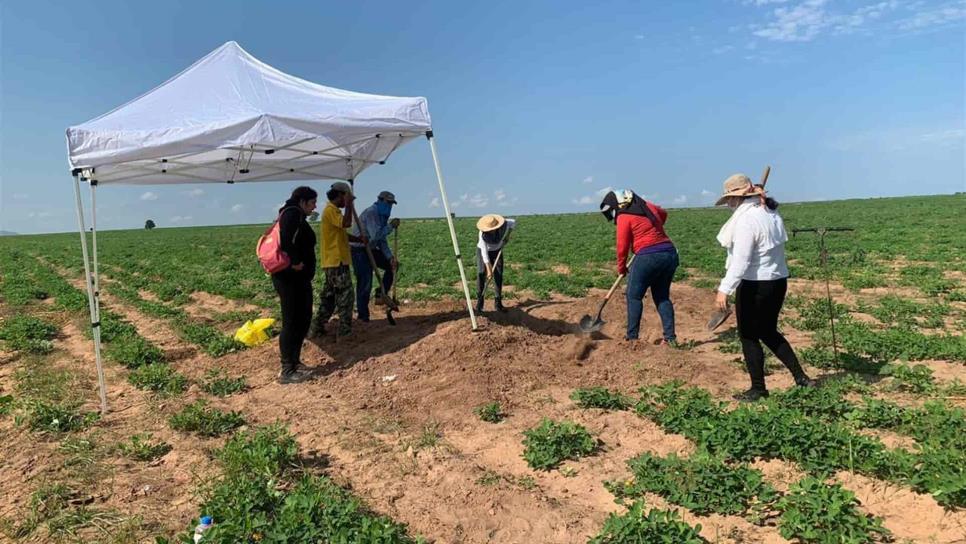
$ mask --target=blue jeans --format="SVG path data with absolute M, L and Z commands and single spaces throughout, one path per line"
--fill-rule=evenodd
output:
M 356 303 L 359 319 L 364 321 L 369 319 L 369 304 L 373 281 L 373 271 L 365 249 L 361 247 L 351 247 L 352 264 L 356 279 Z M 394 278 L 390 261 L 379 250 L 373 252 L 376 264 L 383 272 L 383 286 L 388 295 Z
M 679 257 L 675 250 L 662 252 L 636 255 L 630 267 L 627 277 L 626 299 L 627 303 L 627 339 L 638 339 L 643 310 L 643 297 L 649 287 L 652 297 L 663 326 L 663 336 L 666 341 L 676 340 L 673 305 L 670 299 L 670 287 L 675 271 L 679 264 Z

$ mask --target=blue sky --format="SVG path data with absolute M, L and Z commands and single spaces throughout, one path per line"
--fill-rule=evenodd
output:
M 966 0 L 736 0 L 669 2 L 320 2 L 316 1 L 92 2 L 3 1 L 0 18 L 0 229 L 25 233 L 76 229 L 64 136 L 65 127 L 88 120 L 151 89 L 228 40 L 234 40 L 258 58 L 286 72 L 322 84 L 364 92 L 428 97 L 450 195 L 458 215 L 545 213 L 595 210 L 606 187 L 629 187 L 668 207 L 709 205 L 727 175 L 742 170 L 757 178 L 766 163 L 774 166 L 769 187 L 778 200 L 813 200 L 966 191 L 965 97 Z M 267 222 L 295 183 L 220 184 L 167 187 L 105 187 L 98 194 L 100 228 L 139 228 L 148 217 L 165 226 Z M 431 159 L 424 139 L 398 150 L 386 166 L 371 168 L 357 180 L 364 203 L 384 188 L 396 192 L 401 217 L 441 215 Z

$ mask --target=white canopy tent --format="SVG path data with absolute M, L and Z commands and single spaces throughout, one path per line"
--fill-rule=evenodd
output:
M 257 60 L 233 41 L 229 41 L 155 89 L 95 119 L 67 129 L 68 156 L 74 181 L 78 222 L 92 324 L 102 412 L 107 410 L 101 355 L 96 229 L 96 186 L 115 184 L 242 183 L 259 181 L 344 180 L 352 183 L 361 172 L 373 164 L 383 164 L 396 149 L 411 140 L 425 135 L 429 143 L 472 327 L 478 328 L 440 167 L 426 99 L 421 97 L 395 97 L 359 93 L 327 87 L 291 76 Z M 92 260 L 89 256 L 79 182 L 88 180 L 91 192 Z

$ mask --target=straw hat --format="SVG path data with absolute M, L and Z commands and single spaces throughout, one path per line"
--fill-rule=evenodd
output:
M 490 232 L 501 228 L 505 223 L 505 218 L 497 214 L 487 214 L 480 218 L 477 223 L 477 228 L 482 232 Z
M 739 173 L 733 175 L 726 179 L 723 185 L 724 192 L 720 198 L 715 202 L 715 206 L 723 205 L 729 197 L 738 196 L 748 196 L 761 194 L 764 192 L 762 188 L 754 185 L 748 176 Z

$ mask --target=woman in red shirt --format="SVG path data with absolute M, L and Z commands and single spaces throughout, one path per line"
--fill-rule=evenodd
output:
M 676 342 L 673 305 L 670 299 L 670 286 L 680 260 L 674 245 L 663 229 L 668 214 L 663 208 L 648 202 L 630 190 L 610 191 L 604 198 L 600 206 L 601 211 L 608 220 L 616 223 L 616 237 L 618 274 L 627 275 L 626 299 L 627 303 L 627 327 L 625 340 L 638 340 L 643 308 L 643 296 L 649 288 L 662 323 L 664 343 L 672 344 Z M 628 271 L 627 263 L 628 251 L 633 249 L 634 259 Z

